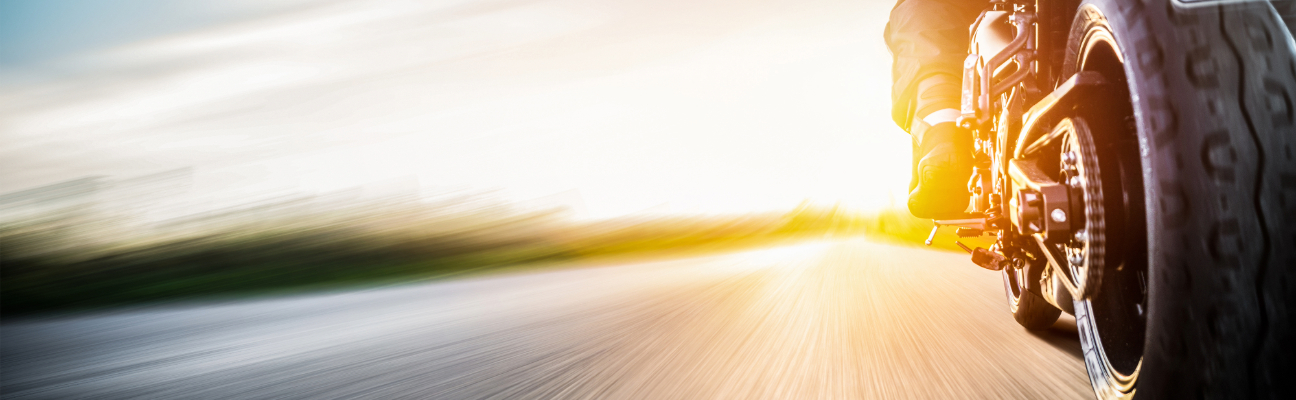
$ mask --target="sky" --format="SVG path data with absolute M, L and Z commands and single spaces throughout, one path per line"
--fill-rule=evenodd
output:
M 600 218 L 645 212 L 692 213 L 739 213 L 791 209 L 805 200 L 869 210 L 902 201 L 909 177 L 909 138 L 889 120 L 890 56 L 880 38 L 891 3 L 884 1 L 443 0 L 431 1 L 361 0 L 170 1 L 0 0 L 0 148 L 0 194 L 92 176 L 122 179 L 183 169 L 186 189 L 179 197 L 195 212 L 284 195 L 326 193 L 357 188 L 372 194 L 489 191 L 510 201 L 557 200 L 579 206 L 583 217 Z

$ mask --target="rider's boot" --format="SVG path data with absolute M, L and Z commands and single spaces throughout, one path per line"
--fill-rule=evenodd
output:
M 919 83 L 915 116 L 910 128 L 913 139 L 913 166 L 908 205 L 911 214 L 919 218 L 938 219 L 954 219 L 965 215 L 971 198 L 966 185 L 972 173 L 972 138 L 969 132 L 956 126 L 955 121 L 958 115 L 959 79 L 951 76 L 936 75 L 923 80 Z

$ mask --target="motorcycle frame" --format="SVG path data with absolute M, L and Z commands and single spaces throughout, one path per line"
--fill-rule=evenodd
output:
M 1067 29 L 1076 9 L 1063 0 L 994 0 L 970 28 L 970 53 L 964 63 L 961 112 L 957 125 L 973 133 L 975 143 L 975 169 L 968 185 L 973 194 L 972 209 L 975 218 L 933 221 L 936 226 L 958 226 L 975 232 L 1000 230 L 996 244 L 989 249 L 969 249 L 974 263 L 988 269 L 999 270 L 1010 267 L 1027 268 L 1027 287 L 1062 310 L 1073 313 L 1072 299 L 1079 299 L 1082 295 L 1070 276 L 1064 257 L 1053 244 L 1068 237 L 1075 216 L 1083 216 L 1083 208 L 1073 207 L 1071 189 L 1048 177 L 1030 155 L 1065 136 L 1063 132 L 1051 128 L 1076 101 L 1103 89 L 1107 82 L 1097 72 L 1081 72 L 1059 80 L 1062 63 L 1056 50 L 1065 46 L 1065 37 L 1057 34 L 1059 26 L 1041 26 L 1041 12 L 1047 21 L 1065 21 Z M 1039 50 L 1041 41 L 1049 46 L 1047 54 Z M 1023 258 L 1036 261 L 1013 264 Z M 1064 218 L 1048 217 L 1060 213 Z M 1003 34 L 1011 31 L 1010 40 Z M 1041 88 L 1053 89 L 1046 93 Z

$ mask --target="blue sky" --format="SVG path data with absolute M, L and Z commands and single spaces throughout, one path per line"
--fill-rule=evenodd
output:
M 244 0 L 222 1 L 187 0 L 0 0 L 0 65 L 12 67 L 124 44 L 154 37 L 175 34 L 291 9 L 295 5 L 310 3 L 305 0 L 272 0 L 258 1 Z

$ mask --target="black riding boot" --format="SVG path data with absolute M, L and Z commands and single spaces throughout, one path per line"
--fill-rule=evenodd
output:
M 962 217 L 969 205 L 970 194 L 967 189 L 967 183 L 972 173 L 972 150 L 970 133 L 958 128 L 951 121 L 930 127 L 922 126 L 925 131 L 914 135 L 915 139 L 914 147 L 915 151 L 911 190 L 908 201 L 908 207 L 912 215 L 920 218 L 937 219 L 950 219 Z
M 964 216 L 970 200 L 967 184 L 972 172 L 972 139 L 970 133 L 956 126 L 954 120 L 958 114 L 959 78 L 945 75 L 934 75 L 921 81 L 917 93 L 916 113 L 910 127 L 914 149 L 912 174 L 908 204 L 911 214 L 919 218 L 940 219 L 952 219 Z

